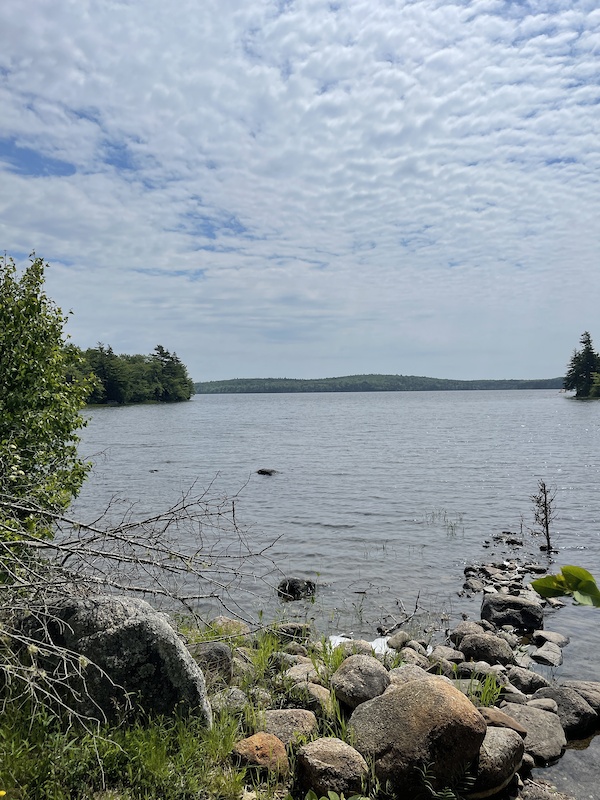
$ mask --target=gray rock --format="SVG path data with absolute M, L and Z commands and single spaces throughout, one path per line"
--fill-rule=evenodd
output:
M 409 664 L 405 664 L 391 669 L 388 674 L 392 685 L 396 683 L 396 685 L 405 683 L 411 680 L 420 679 L 431 677 L 423 668 L 417 665 Z
M 553 667 L 559 667 L 563 662 L 562 651 L 560 647 L 551 641 L 547 641 L 540 647 L 535 649 L 531 654 L 531 658 L 537 663 Z
M 512 666 L 507 670 L 507 675 L 510 682 L 515 688 L 526 694 L 532 694 L 538 689 L 546 687 L 551 684 L 548 680 L 534 671 L 518 666 Z
M 373 656 L 374 654 L 373 647 L 371 643 L 365 640 L 355 639 L 351 639 L 340 642 L 333 650 L 343 653 L 345 657 L 358 654 Z
M 242 690 L 236 687 L 232 687 L 221 691 L 212 696 L 211 701 L 211 705 L 214 712 L 219 713 L 224 711 L 234 714 L 238 714 L 242 713 L 248 704 L 248 697 Z
M 502 639 L 496 636 L 489 634 L 471 634 L 464 637 L 460 644 L 460 649 L 465 656 L 466 660 L 485 661 L 491 664 L 501 664 L 505 665 L 514 663 L 514 655 L 512 650 L 508 644 Z
M 558 633 L 550 631 L 538 630 L 533 632 L 531 637 L 533 642 L 538 645 L 541 645 L 545 642 L 551 642 L 560 647 L 563 648 L 569 644 L 570 638 Z
M 353 709 L 360 704 L 382 694 L 390 683 L 388 671 L 375 657 L 358 654 L 347 658 L 331 677 L 330 686 L 337 698 L 347 706 Z
M 574 689 L 594 710 L 598 714 L 600 715 L 600 682 L 595 681 L 564 680 L 561 685 L 566 688 Z
M 406 664 L 419 666 L 425 670 L 427 670 L 430 666 L 428 658 L 418 653 L 413 649 L 409 647 L 404 647 L 399 651 L 399 655 L 402 661 Z
M 390 648 L 397 650 L 401 650 L 410 640 L 410 635 L 405 631 L 399 631 L 393 635 L 389 638 L 387 643 Z
M 564 731 L 557 715 L 528 705 L 511 703 L 507 703 L 502 706 L 502 711 L 515 719 L 528 731 L 524 741 L 526 753 L 530 754 L 534 759 L 536 764 L 546 764 L 557 760 L 562 754 L 566 746 L 566 739 Z
M 312 580 L 292 577 L 281 580 L 277 588 L 277 593 L 280 598 L 286 602 L 297 601 L 305 598 L 314 596 L 316 592 L 316 585 Z
M 75 682 L 74 689 L 81 692 L 82 711 L 95 717 L 113 719 L 120 709 L 126 707 L 128 695 L 135 706 L 150 712 L 169 715 L 177 711 L 196 714 L 208 727 L 213 722 L 203 674 L 164 614 L 158 613 L 144 600 L 114 596 L 98 596 L 91 598 L 64 598 L 47 610 L 57 622 L 52 628 L 32 632 L 42 641 L 49 635 L 55 644 L 78 654 L 90 662 L 85 671 L 85 685 Z M 29 619 L 35 621 L 33 614 Z
M 361 793 L 362 785 L 368 774 L 368 765 L 360 753 L 348 744 L 337 738 L 322 738 L 309 743 L 298 750 L 296 765 L 296 777 L 302 796 L 311 789 L 319 796 L 326 796 L 329 791 L 348 797 Z
M 553 785 L 536 776 L 535 780 L 529 779 L 524 781 L 523 787 L 519 794 L 519 800 L 576 800 L 576 798 L 572 795 L 557 791 Z
M 458 771 L 467 767 L 477 756 L 486 732 L 485 720 L 469 700 L 443 678 L 430 678 L 410 681 L 358 706 L 351 715 L 349 725 L 354 734 L 356 750 L 373 759 L 376 776 L 384 786 L 389 779 L 392 788 L 403 797 L 410 797 L 423 787 L 417 769 L 427 762 L 432 765 L 432 784 L 437 791 L 450 783 Z
M 558 714 L 558 705 L 554 699 L 550 698 L 538 698 L 536 699 L 528 700 L 526 705 L 537 708 L 553 713 Z
M 231 648 L 223 642 L 215 641 L 206 641 L 204 642 L 196 642 L 188 644 L 188 649 L 196 662 L 203 671 L 206 679 L 212 684 L 220 681 L 228 686 L 233 678 L 233 658 Z
M 478 634 L 485 633 L 485 629 L 478 623 L 471 621 L 462 621 L 456 625 L 456 627 L 450 632 L 449 637 L 450 641 L 454 643 L 457 647 L 465 635 L 469 634 L 478 633 Z
M 573 739 L 584 738 L 593 731 L 598 722 L 598 716 L 594 710 L 575 689 L 562 686 L 551 686 L 537 690 L 531 699 L 550 698 L 556 701 L 558 708 L 558 715 L 567 739 Z
M 499 627 L 505 624 L 513 625 L 517 628 L 527 630 L 536 630 L 543 627 L 543 610 L 540 603 L 518 596 L 498 593 L 493 595 L 485 595 L 481 610 L 481 617 Z
M 406 643 L 406 648 L 409 648 L 413 650 L 417 653 L 422 656 L 427 657 L 427 650 L 425 646 L 420 642 L 416 640 L 411 640 Z
M 493 727 L 488 727 L 485 737 L 480 749 L 475 785 L 469 791 L 469 800 L 475 800 L 488 797 L 496 794 L 509 785 L 520 767 L 524 753 L 524 742 L 522 737 L 515 731 L 509 728 Z
M 442 645 L 436 645 L 429 655 L 430 662 L 433 662 L 443 660 L 458 664 L 459 663 L 465 660 L 464 654 L 459 650 Z
M 278 710 L 266 710 L 259 716 L 258 723 L 259 730 L 263 730 L 278 737 L 286 746 L 292 743 L 300 737 L 309 736 L 317 729 L 317 720 L 315 715 L 311 710 L 297 709 L 282 709 Z

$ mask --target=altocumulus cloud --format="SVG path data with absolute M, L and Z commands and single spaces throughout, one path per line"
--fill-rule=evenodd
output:
M 21 259 L 33 248 L 52 263 L 48 289 L 61 305 L 74 311 L 69 332 L 82 347 L 108 341 L 119 352 L 149 352 L 158 341 L 178 352 L 196 380 L 242 376 L 319 376 L 369 372 L 395 372 L 451 377 L 549 377 L 561 374 L 582 330 L 594 328 L 600 294 L 599 158 L 600 12 L 595 1 L 403 0 L 182 0 L 176 4 L 53 0 L 6 1 L 0 6 L 0 171 L 1 247 Z

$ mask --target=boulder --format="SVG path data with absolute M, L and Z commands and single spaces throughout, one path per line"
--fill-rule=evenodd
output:
M 212 696 L 211 701 L 211 706 L 214 712 L 218 713 L 225 712 L 237 715 L 241 714 L 248 705 L 249 702 L 248 697 L 242 690 L 236 687 L 232 687 L 221 691 Z
M 524 752 L 524 743 L 522 737 L 515 731 L 509 728 L 488 727 L 485 737 L 480 749 L 475 785 L 468 792 L 470 800 L 489 797 L 495 795 L 510 784 L 521 765 Z
M 316 584 L 311 580 L 291 577 L 285 579 L 280 582 L 277 588 L 277 593 L 280 598 L 286 602 L 293 601 L 297 601 L 314 595 L 316 591 Z
M 495 707 L 482 707 L 478 709 L 486 721 L 487 727 L 493 727 L 510 728 L 518 733 L 524 739 L 527 734 L 527 729 L 512 717 Z
M 485 633 L 485 629 L 479 624 L 473 621 L 462 621 L 456 625 L 456 627 L 450 632 L 449 637 L 450 641 L 457 646 L 461 643 L 460 642 L 466 635 L 474 633 Z
M 576 739 L 583 738 L 592 733 L 598 722 L 598 715 L 585 699 L 574 689 L 562 686 L 552 686 L 538 689 L 531 699 L 552 698 L 558 706 L 558 715 L 567 739 Z
M 497 627 L 507 624 L 512 625 L 519 629 L 526 630 L 537 630 L 543 628 L 543 609 L 540 603 L 518 596 L 501 593 L 485 595 L 481 610 L 481 618 L 490 622 Z
M 507 676 L 512 686 L 526 694 L 532 694 L 538 689 L 549 686 L 550 682 L 545 678 L 539 674 L 531 670 L 518 666 L 512 666 L 508 669 Z
M 596 713 L 600 715 L 600 681 L 594 681 L 564 680 L 561 685 L 565 688 L 569 688 L 573 689 L 593 708 Z
M 531 658 L 537 663 L 553 667 L 559 667 L 563 662 L 562 650 L 558 645 L 551 641 L 545 641 L 542 646 L 538 647 L 531 654 Z
M 360 753 L 348 744 L 337 738 L 320 738 L 298 749 L 296 765 L 296 777 L 302 796 L 311 789 L 319 796 L 327 796 L 329 791 L 348 797 L 361 793 L 363 783 L 368 774 L 368 765 Z
M 44 614 L 56 621 L 44 628 L 31 633 L 42 641 L 49 637 L 55 645 L 80 655 L 87 662 L 82 680 L 74 679 L 73 690 L 81 693 L 81 711 L 94 717 L 112 719 L 131 702 L 134 709 L 167 715 L 177 712 L 194 713 L 210 728 L 212 717 L 203 674 L 165 615 L 157 612 L 145 601 L 129 597 L 97 596 L 85 598 L 65 598 L 44 609 Z M 30 626 L 37 618 L 35 613 L 28 618 Z
M 445 679 L 433 677 L 410 681 L 358 706 L 350 717 L 349 726 L 353 732 L 355 749 L 373 760 L 376 776 L 384 786 L 388 780 L 392 788 L 402 797 L 418 796 L 423 788 L 423 777 L 420 771 L 424 764 L 431 764 L 431 782 L 436 791 L 451 784 L 457 773 L 463 772 L 477 757 L 487 729 L 485 721 L 474 705 Z
M 390 683 L 388 671 L 377 659 L 372 656 L 359 654 L 347 657 L 331 677 L 330 686 L 339 700 L 351 709 L 355 708 L 360 704 L 382 694 Z
M 525 751 L 532 756 L 536 764 L 546 764 L 557 760 L 562 754 L 566 746 L 566 737 L 558 716 L 550 712 L 522 704 L 508 703 L 502 706 L 502 711 L 515 719 L 528 731 L 524 741 Z
M 460 649 L 467 660 L 478 661 L 484 661 L 490 664 L 500 664 L 505 665 L 514 663 L 515 658 L 512 650 L 508 643 L 501 638 L 488 633 L 480 634 L 468 634 L 460 641 Z
M 215 641 L 206 641 L 204 642 L 194 642 L 188 644 L 188 649 L 192 656 L 203 672 L 207 681 L 212 685 L 219 683 L 229 685 L 233 678 L 233 657 L 231 648 L 223 642 Z
M 257 768 L 278 774 L 287 774 L 289 770 L 289 762 L 283 742 L 273 735 L 262 731 L 236 743 L 233 749 L 233 755 L 244 765 Z
M 401 650 L 410 640 L 410 635 L 405 631 L 399 631 L 393 635 L 389 638 L 387 643 L 390 648 L 397 650 Z
M 278 737 L 286 746 L 294 742 L 298 737 L 309 736 L 317 729 L 317 720 L 315 714 L 309 710 L 299 709 L 276 709 L 272 710 L 266 710 L 259 716 L 258 723 L 259 727 L 265 731 Z

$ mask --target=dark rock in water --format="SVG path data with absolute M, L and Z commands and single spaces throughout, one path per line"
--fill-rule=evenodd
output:
M 271 476 L 276 473 L 276 469 L 265 468 L 261 468 L 256 471 L 257 474 L 267 476 Z
M 510 624 L 520 629 L 531 630 L 541 629 L 543 625 L 543 610 L 540 604 L 521 597 L 504 594 L 495 594 L 485 596 L 481 610 L 481 618 L 490 622 L 499 627 L 505 624 Z
M 277 593 L 279 597 L 285 601 L 295 601 L 315 595 L 316 590 L 316 584 L 312 581 L 307 579 L 293 578 L 286 578 L 280 582 L 277 588 Z

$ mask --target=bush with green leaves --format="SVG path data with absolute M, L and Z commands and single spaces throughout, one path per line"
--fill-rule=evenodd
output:
M 78 356 L 75 349 L 67 346 L 63 331 L 67 318 L 44 291 L 46 265 L 42 259 L 32 256 L 30 263 L 20 274 L 13 260 L 5 256 L 0 261 L 0 539 L 17 539 L 20 530 L 49 536 L 51 529 L 43 513 L 63 511 L 78 493 L 89 467 L 79 458 L 77 430 L 84 424 L 80 411 L 90 390 L 90 381 L 76 377 Z

